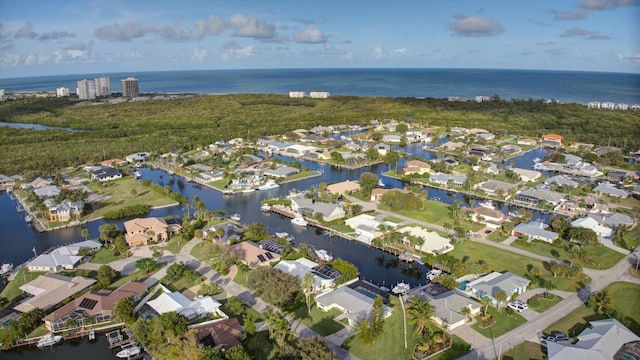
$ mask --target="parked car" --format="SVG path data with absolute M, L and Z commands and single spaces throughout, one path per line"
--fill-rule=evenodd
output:
M 515 301 L 511 301 L 507 303 L 507 307 L 517 312 L 521 312 L 527 309 L 528 309 L 528 305 L 527 305 L 520 301 L 520 302 Z
M 555 341 L 566 341 L 571 340 L 571 338 L 563 333 L 559 332 L 552 332 L 551 337 L 552 335 L 555 339 Z

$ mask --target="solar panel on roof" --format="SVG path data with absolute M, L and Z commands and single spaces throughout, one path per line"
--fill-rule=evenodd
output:
M 79 306 L 79 307 L 87 309 L 92 310 L 98 302 L 99 301 L 95 300 L 86 298 L 82 300 Z
M 273 259 L 273 257 L 270 252 L 266 252 L 268 253 L 265 253 L 265 255 L 268 259 L 272 260 L 270 259 Z
M 266 260 L 263 255 L 258 255 L 258 259 L 262 262 L 265 262 Z

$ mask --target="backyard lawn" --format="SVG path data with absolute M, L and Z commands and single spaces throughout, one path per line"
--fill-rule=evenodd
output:
M 173 254 L 178 254 L 182 248 L 188 241 L 184 240 L 181 234 L 175 234 L 177 235 L 172 235 L 170 240 L 163 246 L 159 245 L 153 246 L 150 248 L 153 250 L 165 250 L 170 252 Z
M 101 202 L 99 208 L 92 213 L 84 216 L 82 220 L 98 218 L 102 216 L 105 212 L 128 205 L 141 204 L 149 205 L 153 207 L 170 205 L 177 202 L 164 196 L 151 189 L 144 186 L 131 178 L 126 177 L 121 179 L 108 182 L 103 185 L 95 182 L 90 182 L 86 184 L 88 188 L 98 194 L 102 195 L 109 196 L 105 201 Z
M 227 179 L 222 179 L 214 181 L 208 183 L 208 185 L 212 187 L 217 189 L 222 190 L 226 188 L 230 181 Z
M 421 221 L 436 224 L 442 224 L 446 222 L 451 222 L 449 215 L 450 214 L 449 205 L 440 202 L 429 200 L 423 200 L 423 209 L 418 211 L 400 211 L 399 214 Z M 379 205 L 380 209 L 389 211 L 388 207 L 383 205 Z
M 142 282 L 153 275 L 157 270 L 155 271 L 146 272 L 141 270 L 140 270 L 119 279 L 109 286 L 107 288 L 111 290 L 114 290 L 120 286 L 130 281 L 137 281 Z M 161 263 L 156 269 L 160 269 L 162 265 Z
M 382 335 L 373 344 L 365 345 L 361 342 L 358 335 L 351 339 L 349 343 L 349 351 L 353 354 L 361 359 L 373 360 L 374 359 L 410 359 L 415 345 L 419 342 L 419 338 L 414 336 L 414 329 L 410 326 L 407 327 L 407 349 L 404 348 L 403 325 L 403 319 L 401 307 L 397 298 L 391 296 L 391 303 L 393 306 L 393 313 L 389 318 L 385 319 L 384 330 Z M 442 360 L 447 359 L 457 359 L 465 354 L 469 352 L 469 345 L 457 336 L 453 336 L 453 346 L 448 350 L 430 359 Z
M 504 307 L 499 311 L 493 306 L 488 306 L 488 312 L 494 319 L 494 324 L 487 328 L 480 328 L 481 320 L 482 315 L 478 315 L 476 323 L 471 327 L 475 330 L 487 338 L 496 338 L 518 327 L 526 322 L 525 318 L 515 312 L 508 312 Z
M 593 260 L 593 263 L 577 260 L 581 265 L 587 268 L 602 269 L 606 269 L 611 267 L 621 260 L 625 255 L 601 245 L 585 245 L 583 248 L 585 257 Z M 541 255 L 565 260 L 570 258 L 570 253 L 562 247 L 558 247 L 541 241 L 534 241 L 523 243 L 520 241 L 514 241 L 511 246 L 519 248 Z
M 89 262 L 99 264 L 107 264 L 113 261 L 123 259 L 125 258 L 124 254 L 114 255 L 117 251 L 110 245 L 105 245 L 107 246 L 102 248 L 94 254 L 92 258 Z
M 590 278 L 586 277 L 572 279 L 564 277 L 553 278 L 551 272 L 545 270 L 545 265 L 542 261 L 504 250 L 488 245 L 471 241 L 464 241 L 466 242 L 456 244 L 455 249 L 448 254 L 460 259 L 467 257 L 471 260 L 475 261 L 482 260 L 488 264 L 492 270 L 500 272 L 509 271 L 524 277 L 528 272 L 528 267 L 535 266 L 542 270 L 542 277 L 546 280 L 551 280 L 558 290 L 569 291 L 575 291 L 590 282 Z
M 307 313 L 306 303 L 305 305 L 297 309 L 293 312 L 288 314 L 294 318 L 321 335 L 326 336 L 333 334 L 344 328 L 342 324 L 333 320 L 333 319 L 342 313 L 336 309 L 326 312 L 319 310 L 314 303 L 310 314 Z
M 623 242 L 621 245 L 621 247 L 631 250 L 636 248 L 640 243 L 640 226 L 635 226 L 633 229 L 625 234 Z
M 640 285 L 622 282 L 616 282 L 609 285 L 606 289 L 612 302 L 612 307 L 619 313 L 632 319 L 636 323 L 628 328 L 637 334 L 640 334 L 640 312 L 636 311 L 640 308 Z M 576 336 L 588 326 L 586 322 L 606 318 L 606 316 L 596 314 L 592 308 L 583 305 L 578 308 L 544 330 L 545 334 L 554 331 L 559 331 L 571 336 Z
M 24 269 L 20 269 L 15 279 L 9 282 L 0 294 L 0 298 L 1 297 L 8 299 L 7 306 L 17 300 L 21 296 L 23 292 L 18 288 L 28 282 L 35 279 L 40 275 L 47 273 L 45 272 L 30 272 L 23 268 Z

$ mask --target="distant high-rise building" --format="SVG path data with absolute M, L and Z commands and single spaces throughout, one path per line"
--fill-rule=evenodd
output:
M 122 86 L 122 96 L 124 97 L 128 97 L 132 98 L 140 96 L 139 95 L 138 80 L 132 77 L 130 77 L 125 79 L 121 80 Z
M 77 82 L 77 87 L 76 92 L 80 100 L 88 100 L 95 99 L 96 95 L 95 86 L 95 82 L 92 80 L 87 80 L 85 79 Z
M 108 77 L 98 77 L 100 78 L 95 78 L 95 90 L 96 96 L 100 97 L 101 96 L 109 96 L 111 95 L 110 84 L 110 78 Z
M 0 89 L 0 101 L 4 101 L 5 90 L 4 89 Z
M 61 87 L 56 89 L 56 93 L 57 97 L 62 97 L 69 96 L 69 89 L 64 87 Z

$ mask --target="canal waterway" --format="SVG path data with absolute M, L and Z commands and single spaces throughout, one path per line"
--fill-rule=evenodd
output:
M 379 164 L 359 169 L 340 169 L 307 161 L 300 161 L 304 167 L 322 172 L 320 176 L 284 184 L 276 189 L 243 194 L 225 195 L 213 189 L 188 182 L 176 175 L 170 175 L 163 171 L 146 168 L 141 169 L 142 176 L 191 198 L 198 195 L 209 210 L 220 209 L 232 214 L 239 213 L 243 223 L 261 222 L 266 225 L 270 233 L 287 232 L 295 236 L 297 244 L 305 242 L 319 249 L 325 249 L 336 258 L 342 258 L 353 263 L 359 268 L 362 278 L 390 288 L 399 282 L 406 282 L 413 287 L 426 283 L 426 266 L 401 262 L 395 256 L 354 241 L 346 240 L 335 236 L 327 237 L 322 230 L 311 227 L 304 229 L 291 224 L 290 219 L 274 214 L 265 214 L 259 211 L 260 201 L 284 195 L 295 189 L 303 190 L 324 181 L 328 183 L 359 179 L 363 172 L 373 172 L 380 176 L 388 187 L 401 188 L 404 184 L 396 179 L 381 177 L 381 173 L 388 171 L 389 165 Z M 24 214 L 16 212 L 16 202 L 6 193 L 0 193 L 0 244 L 0 263 L 11 262 L 17 265 L 33 257 L 51 247 L 83 240 L 80 227 L 67 228 L 40 234 L 24 221 Z M 99 341 L 93 342 L 66 343 L 51 350 L 43 351 L 27 350 L 16 352 L 2 352 L 2 358 L 14 358 L 69 359 L 84 358 L 84 349 L 90 349 L 96 360 L 113 357 L 106 344 Z M 428 198 L 451 204 L 459 199 L 463 206 L 468 204 L 467 199 L 461 194 L 428 188 Z M 542 150 L 537 149 L 514 158 L 515 167 L 531 168 L 534 158 L 542 158 L 548 154 Z M 149 216 L 182 216 L 185 210 L 180 206 L 151 210 Z M 424 151 L 421 144 L 412 144 L 401 148 L 404 152 L 430 159 L 434 157 L 433 153 Z M 108 221 L 97 220 L 85 224 L 92 237 L 99 237 L 99 227 Z M 110 222 L 121 226 L 127 218 Z M 505 212 L 508 208 L 508 204 L 499 204 Z M 534 212 L 535 219 L 546 215 Z M 291 158 L 282 158 L 288 161 L 298 161 Z M 401 159 L 397 166 L 404 166 Z
M 0 127 L 6 127 L 20 129 L 25 129 L 41 131 L 44 130 L 62 130 L 72 132 L 78 132 L 89 131 L 87 130 L 74 129 L 69 127 L 62 127 L 42 125 L 41 124 L 23 123 L 0 122 Z

